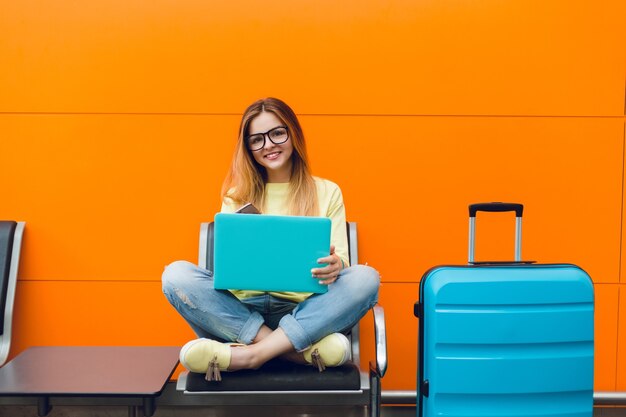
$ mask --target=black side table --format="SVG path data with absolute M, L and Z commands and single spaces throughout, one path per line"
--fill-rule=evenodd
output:
M 57 346 L 53 347 L 33 347 L 26 350 L 13 359 L 0 369 L 0 396 L 29 396 L 38 398 L 38 416 L 46 416 L 51 410 L 50 397 L 98 397 L 121 398 L 141 398 L 143 402 L 143 412 L 146 417 L 153 416 L 156 406 L 156 399 L 162 392 L 178 364 L 179 347 L 137 347 L 101 346 L 67 347 Z M 129 406 L 129 415 L 133 416 L 137 413 L 136 406 Z

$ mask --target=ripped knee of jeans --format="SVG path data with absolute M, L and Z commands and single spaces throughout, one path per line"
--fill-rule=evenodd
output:
M 193 303 L 189 297 L 183 291 L 178 288 L 174 288 L 174 291 L 177 296 L 183 303 L 192 308 L 197 308 Z

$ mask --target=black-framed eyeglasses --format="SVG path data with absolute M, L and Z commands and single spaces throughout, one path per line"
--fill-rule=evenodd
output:
M 250 135 L 245 138 L 247 147 L 252 151 L 256 151 L 260 150 L 265 146 L 266 142 L 265 138 L 267 137 L 272 143 L 278 145 L 286 142 L 289 138 L 288 130 L 286 126 L 278 126 L 264 133 L 259 133 Z

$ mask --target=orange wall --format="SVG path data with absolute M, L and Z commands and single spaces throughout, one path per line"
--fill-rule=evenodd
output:
M 386 307 L 391 364 L 384 389 L 415 388 L 417 323 L 412 314 L 420 277 L 431 265 L 466 262 L 467 203 L 495 200 L 525 203 L 524 258 L 549 262 L 573 262 L 588 270 L 596 285 L 596 390 L 626 390 L 626 331 L 626 260 L 620 243 L 626 231 L 624 196 L 626 41 L 626 3 L 620 0 L 598 2 L 514 0 L 510 1 L 361 0 L 308 2 L 254 1 L 99 0 L 83 3 L 44 0 L 15 2 L 3 1 L 0 16 L 0 185 L 3 191 L 0 218 L 27 221 L 16 307 L 14 355 L 31 345 L 181 345 L 194 335 L 161 295 L 159 279 L 163 266 L 176 259 L 196 260 L 199 222 L 210 220 L 219 207 L 219 189 L 231 155 L 241 112 L 253 100 L 270 94 L 285 99 L 298 112 L 307 135 L 315 174 L 332 179 L 343 188 L 349 219 L 360 223 L 360 260 L 378 268 L 382 274 L 381 303 Z M 511 258 L 513 219 L 508 215 L 479 216 L 477 258 Z

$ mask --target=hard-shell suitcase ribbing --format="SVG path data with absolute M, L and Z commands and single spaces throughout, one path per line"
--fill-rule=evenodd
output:
M 594 312 L 593 286 L 590 278 L 582 269 L 570 264 L 550 265 L 521 263 L 521 205 L 491 204 L 470 206 L 470 244 L 469 259 L 473 261 L 475 211 L 517 211 L 516 262 L 459 266 L 440 266 L 427 271 L 420 282 L 420 300 L 416 305 L 416 314 L 420 319 L 418 384 L 418 416 L 481 416 L 531 416 L 576 417 L 591 416 L 593 404 Z

